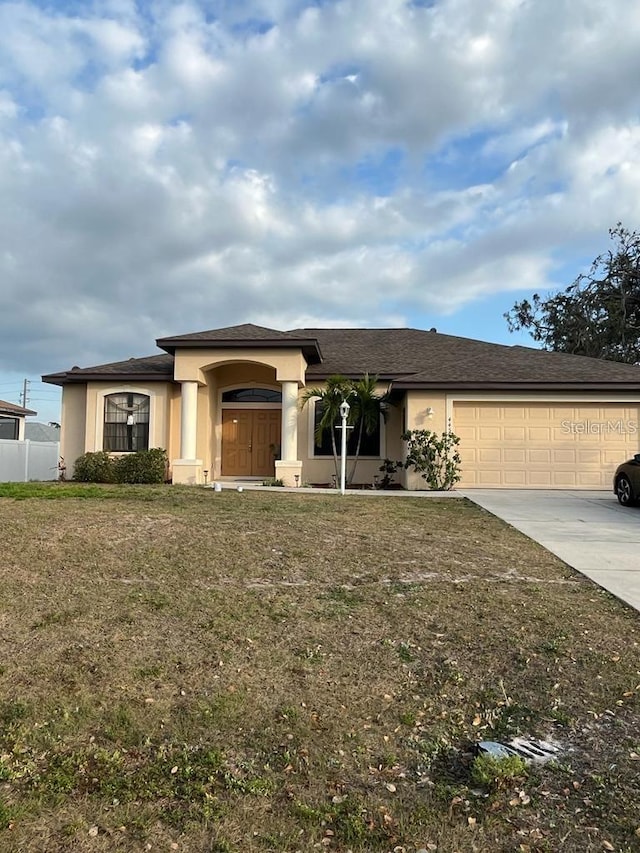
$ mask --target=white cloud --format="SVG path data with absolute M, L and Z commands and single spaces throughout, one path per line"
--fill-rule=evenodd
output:
M 342 0 L 315 5 L 283 0 L 192 3 L 97 0 L 68 8 L 20 1 L 0 4 L 0 367 L 5 371 L 41 372 L 149 352 L 155 337 L 248 320 L 285 326 L 415 323 L 415 316 L 445 314 L 453 332 L 457 309 L 504 292 L 506 310 L 517 295 L 557 284 L 557 270 L 577 249 L 592 246 L 591 257 L 605 249 L 607 229 L 619 219 L 636 228 L 640 185 L 639 56 L 640 12 L 625 0 L 528 0 L 442 0 L 427 8 L 396 0 Z

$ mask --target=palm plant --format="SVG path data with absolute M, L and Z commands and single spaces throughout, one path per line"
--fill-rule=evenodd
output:
M 388 394 L 378 394 L 376 388 L 378 376 L 371 376 L 367 373 L 362 378 L 350 382 L 353 400 L 350 413 L 350 421 L 355 424 L 357 439 L 353 465 L 347 479 L 347 483 L 352 483 L 358 463 L 362 443 L 363 435 L 372 435 L 378 427 L 380 422 L 380 417 L 386 418 L 386 409 L 388 402 Z
M 314 398 L 321 407 L 322 414 L 316 425 L 315 434 L 315 442 L 318 447 L 322 444 L 323 435 L 329 430 L 337 480 L 340 472 L 339 453 L 336 439 L 335 424 L 340 418 L 340 406 L 343 400 L 348 400 L 350 404 L 348 423 L 354 428 L 357 437 L 353 464 L 346 482 L 351 483 L 355 475 L 364 436 L 373 434 L 378 427 L 381 414 L 384 418 L 388 394 L 380 394 L 376 392 L 377 377 L 365 374 L 361 379 L 353 380 L 341 375 L 333 375 L 327 379 L 325 387 L 307 389 L 302 398 L 302 407 Z
M 301 401 L 303 407 L 311 400 L 317 400 L 316 405 L 321 406 L 322 415 L 316 426 L 315 435 L 316 445 L 321 446 L 323 434 L 329 429 L 337 479 L 339 475 L 339 462 L 334 425 L 340 414 L 340 404 L 352 394 L 352 382 L 347 377 L 337 374 L 327 378 L 325 387 L 317 387 L 306 390 Z

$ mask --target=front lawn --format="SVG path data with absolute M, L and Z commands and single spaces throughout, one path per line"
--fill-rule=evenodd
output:
M 640 850 L 640 617 L 535 544 L 466 500 L 222 492 L 174 487 L 103 487 L 55 484 L 0 487 L 0 851 L 206 851 L 212 853 L 339 851 L 472 852 Z M 515 735 L 552 738 L 564 749 L 556 763 L 539 767 L 473 761 L 478 740 L 507 739 Z

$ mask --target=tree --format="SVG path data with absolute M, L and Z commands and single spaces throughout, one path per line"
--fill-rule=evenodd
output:
M 325 388 L 316 387 L 307 390 L 302 397 L 302 404 L 303 408 L 310 400 L 316 399 L 316 404 L 321 406 L 322 416 L 316 427 L 315 436 L 316 445 L 321 445 L 323 435 L 326 430 L 330 430 L 334 462 L 336 474 L 336 480 L 339 476 L 339 470 L 338 453 L 334 425 L 336 421 L 340 416 L 340 405 L 351 393 L 350 380 L 343 376 L 337 374 L 327 378 Z
M 632 363 L 640 363 L 640 234 L 628 230 L 619 222 L 609 233 L 614 246 L 594 260 L 588 273 L 579 275 L 569 287 L 544 299 L 535 293 L 530 301 L 516 302 L 511 310 L 504 314 L 511 332 L 526 329 L 536 342 L 541 343 L 544 349 Z
M 316 427 L 315 436 L 316 445 L 320 446 L 325 433 L 329 430 L 337 480 L 340 474 L 339 451 L 335 426 L 341 421 L 340 406 L 344 399 L 349 402 L 350 408 L 348 423 L 354 430 L 356 442 L 353 465 L 347 479 L 348 483 L 352 482 L 356 470 L 364 436 L 373 434 L 379 426 L 381 414 L 384 418 L 387 401 L 387 394 L 378 394 L 376 390 L 377 377 L 366 374 L 356 381 L 340 375 L 333 375 L 328 378 L 325 387 L 307 389 L 302 398 L 302 407 L 314 398 L 322 413 Z
M 386 408 L 388 400 L 388 394 L 378 394 L 376 388 L 378 377 L 365 374 L 362 378 L 351 382 L 351 395 L 353 399 L 350 412 L 350 420 L 355 426 L 357 437 L 357 441 L 353 465 L 349 474 L 348 483 L 353 482 L 362 444 L 363 435 L 373 435 L 380 423 L 380 417 L 385 417 Z

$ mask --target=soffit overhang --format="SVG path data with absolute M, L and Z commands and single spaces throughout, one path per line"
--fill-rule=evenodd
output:
M 175 357 L 176 349 L 204 349 L 227 350 L 232 352 L 236 350 L 294 349 L 300 350 L 304 356 L 307 364 L 318 364 L 322 362 L 322 354 L 317 340 L 310 338 L 264 339 L 223 339 L 217 338 L 192 340 L 194 339 L 173 337 L 160 339 L 156 341 L 157 346 Z

